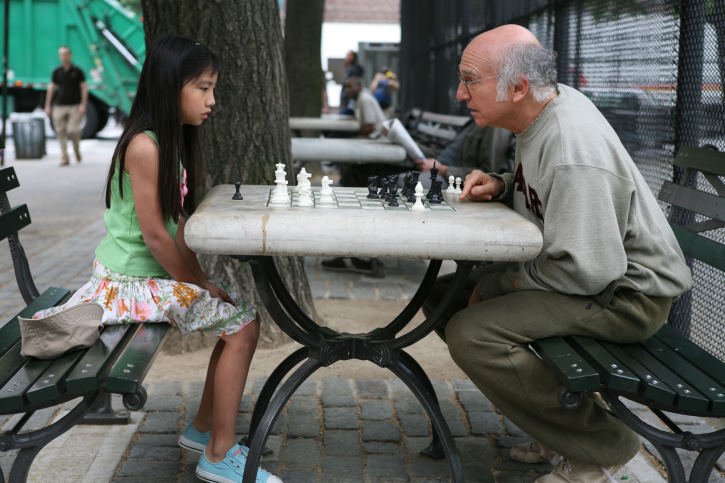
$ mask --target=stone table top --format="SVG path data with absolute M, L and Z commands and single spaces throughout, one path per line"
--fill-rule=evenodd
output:
M 293 159 L 300 161 L 318 161 L 325 160 L 350 163 L 374 163 L 412 164 L 405 159 L 407 155 L 404 148 L 383 138 L 375 140 L 365 139 L 312 138 L 306 138 L 292 137 L 291 142 L 291 150 Z
M 483 261 L 521 261 L 535 258 L 542 246 L 542 237 L 538 227 L 501 203 L 457 201 L 457 196 L 446 195 L 446 202 L 421 212 L 411 211 L 404 201 L 399 208 L 392 208 L 378 200 L 366 200 L 367 188 L 334 188 L 336 203 L 332 205 L 318 204 L 319 188 L 315 188 L 316 205 L 312 207 L 282 206 L 267 206 L 272 186 L 242 185 L 243 200 L 233 200 L 234 185 L 219 185 L 212 188 L 186 224 L 185 239 L 189 247 L 197 253 L 231 255 L 349 256 L 420 259 L 441 259 Z
M 310 117 L 289 117 L 289 123 L 290 129 L 297 130 L 316 130 L 335 131 L 356 132 L 360 130 L 360 124 L 351 116 L 326 116 L 318 118 Z

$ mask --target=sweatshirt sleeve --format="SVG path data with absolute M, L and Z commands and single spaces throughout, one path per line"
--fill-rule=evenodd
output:
M 551 177 L 549 196 L 544 209 L 543 247 L 539 256 L 533 260 L 516 265 L 514 270 L 503 275 L 500 280 L 501 288 L 506 292 L 517 290 L 542 290 L 581 295 L 595 295 L 600 293 L 613 281 L 620 279 L 627 270 L 627 257 L 623 243 L 634 194 L 634 187 L 630 182 L 598 168 L 586 166 L 569 165 L 555 168 Z

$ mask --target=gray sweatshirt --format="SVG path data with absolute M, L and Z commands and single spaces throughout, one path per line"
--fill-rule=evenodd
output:
M 619 286 L 626 286 L 651 296 L 677 297 L 692 286 L 691 275 L 675 237 L 655 198 L 611 126 L 591 102 L 575 89 L 559 84 L 559 95 L 551 101 L 531 126 L 517 136 L 514 173 L 501 175 L 507 187 L 499 199 L 513 199 L 513 208 L 539 227 L 543 236 L 543 251 L 533 260 L 517 264 L 500 279 L 503 290 L 541 290 L 600 297 L 605 305 Z

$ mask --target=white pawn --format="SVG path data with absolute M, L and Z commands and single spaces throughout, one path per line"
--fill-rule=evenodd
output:
M 447 195 L 448 194 L 453 194 L 455 191 L 455 186 L 454 175 L 453 177 L 452 175 L 448 177 L 448 186 L 446 190 Z
M 275 165 L 278 169 L 274 172 L 276 176 L 275 181 L 276 185 L 272 192 L 272 195 L 270 201 L 271 204 L 285 204 L 289 203 L 289 195 L 287 191 L 287 184 L 285 166 L 282 162 Z
M 333 204 L 334 200 L 332 197 L 332 190 L 329 186 L 334 182 L 327 176 L 323 176 L 321 183 L 320 197 L 319 202 L 323 204 Z
M 456 180 L 456 186 L 454 192 L 454 194 L 461 194 L 462 192 L 462 178 L 460 177 L 456 177 L 455 182 Z
M 416 198 L 415 202 L 411 208 L 412 211 L 424 211 L 426 206 L 422 203 L 423 191 L 423 186 L 421 182 L 418 182 L 415 187 L 415 191 L 414 193 Z

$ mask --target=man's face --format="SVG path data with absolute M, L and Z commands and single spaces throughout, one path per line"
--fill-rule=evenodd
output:
M 69 64 L 71 60 L 71 50 L 65 47 L 61 47 L 58 52 L 59 58 L 62 64 Z
M 466 86 L 460 81 L 456 94 L 456 100 L 465 102 L 476 124 L 480 126 L 506 127 L 502 125 L 510 107 L 510 101 L 497 101 L 497 73 L 494 68 L 491 56 L 478 45 L 476 50 L 469 45 L 463 53 L 459 67 L 460 78 L 465 82 L 477 81 Z
M 353 62 L 354 58 L 354 54 L 352 51 L 348 51 L 345 57 L 345 64 L 347 65 L 351 65 Z
M 345 82 L 343 87 L 345 94 L 348 98 L 355 99 L 358 97 L 360 90 L 359 86 L 354 82 L 349 80 Z

